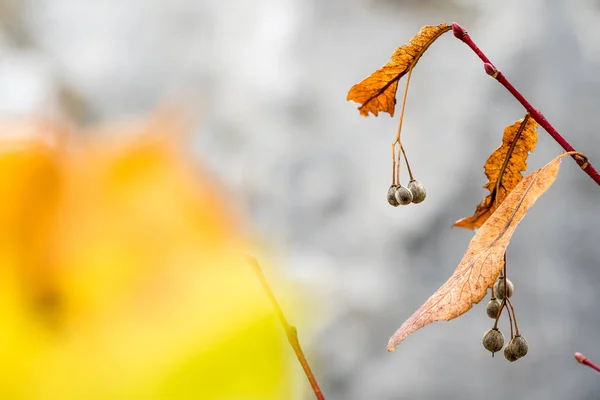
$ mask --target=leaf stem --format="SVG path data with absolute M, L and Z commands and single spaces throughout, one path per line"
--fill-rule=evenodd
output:
M 396 185 L 399 179 L 396 166 L 397 165 L 396 160 L 396 155 L 395 151 L 396 147 L 396 142 L 392 142 L 392 162 L 393 160 L 392 167 L 392 185 Z
M 516 314 L 513 306 L 512 303 L 508 297 L 507 299 L 507 303 L 509 306 L 509 308 L 512 312 L 514 323 L 516 336 L 520 336 L 518 325 L 516 317 Z M 512 325 L 511 328 L 511 340 L 513 336 L 512 335 Z
M 511 334 L 511 341 L 514 337 L 513 330 L 513 319 L 514 323 L 515 330 L 517 335 L 519 335 L 518 324 L 517 326 L 516 314 L 513 307 L 509 297 L 508 296 L 508 289 L 507 266 L 507 261 L 506 250 L 503 257 L 503 275 L 504 293 L 505 301 L 507 305 L 506 310 L 507 308 L 507 313 L 509 317 L 510 328 Z M 527 115 L 524 122 L 525 124 L 527 121 Z M 511 311 L 512 313 L 512 319 L 511 316 Z
M 305 357 L 299 342 L 296 327 L 289 324 L 284 315 L 275 297 L 257 260 L 253 256 L 246 256 L 247 261 L 252 267 L 262 285 L 264 290 L 271 302 L 275 310 L 279 320 L 284 329 L 289 343 L 293 349 L 299 362 L 300 363 L 316 397 L 319 400 L 325 400 L 324 396 L 308 363 Z
M 401 186 L 400 176 L 401 174 L 401 145 L 399 141 L 395 141 L 392 145 L 393 149 L 393 155 L 394 159 L 393 161 L 394 169 L 394 185 Z M 398 150 L 396 154 L 395 152 L 396 144 L 397 146 L 398 144 Z
M 582 353 L 576 352 L 574 355 L 576 360 L 580 363 L 589 367 L 597 371 L 598 372 L 600 372 L 600 367 L 583 355 Z
M 404 91 L 402 104 L 400 117 L 399 124 L 395 141 L 396 142 L 400 143 L 400 139 L 402 126 L 406 103 L 408 90 L 413 68 L 410 68 L 409 72 L 408 70 L 407 78 Z
M 501 305 L 497 315 L 496 318 L 493 328 L 493 329 L 497 329 L 499 319 L 506 305 L 506 301 L 504 298 L 501 303 Z
M 406 153 L 402 144 L 400 144 L 400 148 L 404 157 L 407 167 L 410 179 L 410 181 L 413 181 L 414 179 L 410 166 Z
M 467 32 L 457 23 L 453 23 L 452 26 L 454 36 L 469 46 L 483 62 L 486 73 L 491 76 L 504 86 L 527 111 L 535 121 L 539 123 L 550 135 L 565 151 L 570 152 L 576 151 L 567 141 L 550 123 L 541 112 L 532 106 L 525 98 L 508 80 L 501 71 L 498 70 L 482 51 L 473 41 Z M 583 171 L 587 174 L 600 186 L 600 174 L 587 159 L 582 158 L 576 154 L 571 156 L 577 163 Z
M 407 159 L 406 154 L 400 140 L 403 121 L 408 90 L 413 68 L 410 68 L 408 72 L 404 91 L 400 117 L 396 137 L 392 145 L 392 157 L 393 163 L 392 170 L 393 168 L 392 177 L 392 185 L 401 185 L 400 180 L 401 156 L 400 152 L 401 150 L 406 162 L 410 177 L 411 181 L 413 179 L 409 164 Z M 397 155 L 395 151 L 396 147 L 396 144 L 398 144 L 400 148 Z
M 514 337 L 513 322 L 514 312 L 514 308 L 511 315 L 511 309 L 507 306 L 506 308 L 510 326 L 510 337 L 511 341 Z M 507 297 L 506 302 L 506 304 L 510 305 L 510 301 Z

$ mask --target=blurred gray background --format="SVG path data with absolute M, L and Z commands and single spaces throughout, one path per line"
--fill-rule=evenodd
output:
M 487 76 L 476 56 L 450 33 L 439 39 L 422 59 L 412 77 L 402 137 L 417 178 L 425 184 L 429 195 L 423 204 L 391 208 L 384 198 L 390 181 L 390 150 L 398 117 L 363 118 L 345 96 L 350 87 L 387 62 L 394 49 L 409 40 L 424 25 L 459 22 L 500 69 L 572 144 L 600 167 L 600 148 L 597 130 L 600 123 L 600 0 L 503 1 L 447 0 L 100 0 L 0 0 L 0 111 L 4 117 L 38 113 L 66 115 L 85 125 L 145 113 L 164 99 L 185 97 L 199 118 L 190 148 L 234 196 L 248 227 L 306 298 L 309 316 L 287 316 L 298 325 L 302 341 L 327 399 L 600 399 L 600 376 L 576 363 L 572 355 L 577 350 L 600 362 L 600 313 L 595 311 L 600 279 L 600 194 L 597 186 L 570 160 L 565 160 L 556 183 L 523 220 L 508 249 L 509 276 L 517 288 L 514 298 L 520 329 L 531 345 L 528 356 L 510 365 L 501 354 L 493 359 L 481 346 L 481 335 L 493 325 L 484 310 L 486 300 L 457 320 L 430 325 L 407 339 L 392 355 L 385 350 L 389 335 L 448 278 L 462 257 L 473 232 L 449 227 L 455 220 L 470 215 L 486 193 L 482 164 L 499 144 L 504 127 L 522 117 L 525 111 L 502 87 Z M 562 150 L 541 128 L 538 148 L 529 158 L 530 170 L 541 167 Z M 313 398 L 298 366 L 298 399 Z

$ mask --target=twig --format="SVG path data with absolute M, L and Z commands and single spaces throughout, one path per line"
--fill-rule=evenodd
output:
M 499 71 L 481 50 L 473 41 L 465 30 L 457 23 L 453 23 L 452 26 L 454 36 L 469 46 L 483 62 L 486 73 L 494 78 L 508 90 L 523 106 L 535 121 L 539 123 L 554 139 L 565 151 L 569 152 L 576 151 L 549 122 L 540 111 L 533 107 L 508 80 L 501 71 Z M 587 159 L 578 155 L 572 155 L 573 158 L 584 172 L 590 176 L 600 186 L 600 175 L 598 172 Z
M 308 363 L 305 357 L 299 342 L 296 327 L 288 323 L 267 281 L 257 260 L 251 256 L 246 256 L 247 261 L 252 267 L 254 271 L 261 283 L 265 292 L 269 298 L 275 310 L 279 320 L 284 329 L 289 343 L 293 349 L 309 381 L 313 391 L 318 400 L 325 400 L 324 396 Z
M 574 356 L 576 360 L 580 363 L 589 367 L 597 371 L 598 372 L 600 372 L 600 367 L 583 355 L 582 353 L 576 352 Z

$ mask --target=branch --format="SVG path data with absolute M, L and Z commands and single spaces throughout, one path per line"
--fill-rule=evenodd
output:
M 469 46 L 483 62 L 486 73 L 494 78 L 508 90 L 523 106 L 536 122 L 540 124 L 566 152 L 577 151 L 560 134 L 550 123 L 539 110 L 533 107 L 496 67 L 492 63 L 473 41 L 465 30 L 457 23 L 453 23 L 452 26 L 454 36 Z M 583 171 L 587 174 L 600 186 L 600 174 L 584 156 L 574 154 L 572 156 Z
M 600 367 L 583 355 L 582 353 L 576 352 L 574 356 L 576 360 L 580 363 L 589 367 L 597 371 L 598 372 L 600 372 Z
M 305 357 L 299 342 L 296 327 L 289 324 L 284 315 L 267 281 L 257 260 L 251 256 L 246 256 L 247 261 L 252 267 L 254 271 L 261 283 L 275 310 L 280 322 L 284 329 L 289 343 L 293 349 L 309 381 L 313 391 L 318 400 L 325 400 L 324 396 L 308 363 Z

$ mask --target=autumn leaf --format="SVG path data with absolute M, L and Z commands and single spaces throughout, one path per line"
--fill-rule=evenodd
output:
M 553 183 L 557 175 L 562 157 L 573 153 L 563 153 L 545 166 L 529 174 L 513 189 L 505 200 L 479 229 L 471 241 L 460 263 L 452 275 L 410 318 L 406 320 L 390 339 L 387 348 L 391 352 L 408 336 L 428 324 L 442 320 L 451 320 L 467 312 L 475 304 L 480 302 L 485 296 L 488 288 L 494 284 L 504 264 L 504 255 L 513 233 L 527 211 L 535 202 Z
M 484 187 L 491 192 L 476 208 L 474 215 L 455 222 L 453 226 L 469 229 L 475 229 L 481 227 L 485 222 L 523 178 L 521 172 L 527 169 L 526 161 L 528 154 L 534 150 L 538 139 L 536 130 L 539 125 L 528 115 L 505 128 L 501 146 L 492 153 L 484 165 L 485 174 L 488 178 L 488 182 Z
M 376 116 L 380 112 L 388 112 L 393 118 L 396 101 L 395 97 L 399 80 L 411 69 L 416 65 L 420 58 L 433 42 L 443 34 L 452 28 L 444 23 L 437 26 L 425 26 L 406 44 L 396 49 L 392 55 L 390 61 L 384 66 L 359 83 L 353 86 L 348 93 L 347 100 L 352 100 L 362 105 L 358 108 L 361 115 L 367 116 L 370 111 Z

